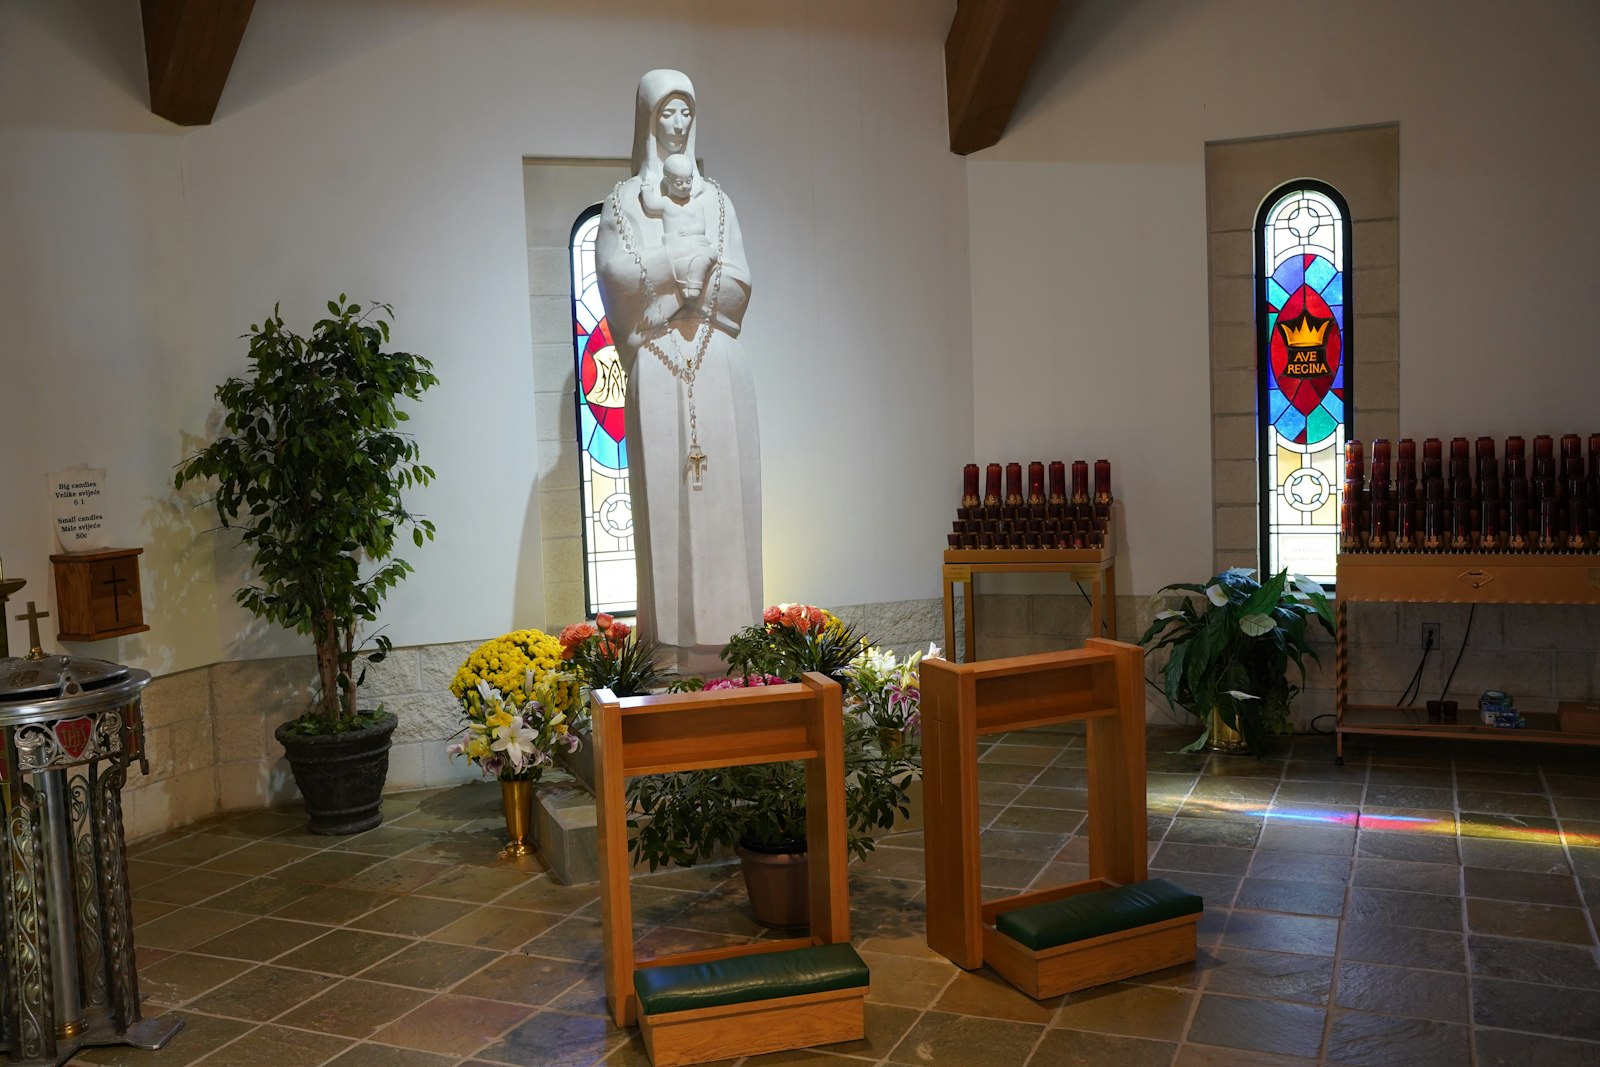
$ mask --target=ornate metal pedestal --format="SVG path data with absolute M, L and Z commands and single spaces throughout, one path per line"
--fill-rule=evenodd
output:
M 151 678 L 146 672 L 94 659 L 44 655 L 36 648 L 27 659 L 0 658 L 0 797 L 4 806 L 0 895 L 4 971 L 0 976 L 0 1051 L 10 1064 L 57 1065 L 86 1045 L 122 1044 L 157 1049 L 182 1026 L 182 1019 L 141 1019 L 120 800 L 130 761 L 144 759 L 140 694 Z

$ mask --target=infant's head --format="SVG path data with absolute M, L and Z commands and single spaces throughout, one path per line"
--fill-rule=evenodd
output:
M 678 153 L 667 157 L 662 164 L 667 194 L 677 198 L 683 198 L 691 195 L 694 176 L 693 162 L 684 154 Z

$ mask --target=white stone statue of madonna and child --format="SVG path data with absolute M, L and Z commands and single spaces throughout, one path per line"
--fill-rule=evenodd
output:
M 699 173 L 696 152 L 696 96 L 690 79 L 676 70 L 654 70 L 641 77 L 637 94 L 631 178 L 619 183 L 603 205 L 596 247 L 599 287 L 628 383 L 625 408 L 638 580 L 638 625 L 643 636 L 660 641 L 663 656 L 686 673 L 721 674 L 717 652 L 737 630 L 760 621 L 762 609 L 760 458 L 755 393 L 739 337 L 750 294 L 750 275 L 734 206 L 717 183 Z

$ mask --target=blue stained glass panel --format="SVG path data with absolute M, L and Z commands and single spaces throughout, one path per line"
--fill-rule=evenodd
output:
M 1339 274 L 1325 258 L 1318 257 L 1305 269 L 1305 283 L 1315 290 L 1322 294 L 1329 303 L 1338 302 L 1328 298 L 1327 294 L 1323 291 L 1325 286 Z
M 1322 183 L 1305 180 L 1286 185 L 1264 201 L 1255 229 L 1258 295 L 1258 364 L 1264 398 L 1258 418 L 1262 519 L 1261 569 L 1268 574 L 1285 568 L 1328 585 L 1334 582 L 1339 543 L 1340 465 L 1352 404 L 1346 367 L 1353 354 L 1347 330 L 1351 283 L 1347 275 L 1349 231 L 1344 202 Z M 1296 320 L 1302 314 L 1310 315 L 1312 329 L 1322 316 L 1332 316 L 1336 340 L 1324 347 L 1302 328 L 1293 335 L 1282 332 L 1279 319 Z M 1338 365 L 1307 374 L 1322 359 L 1338 358 Z

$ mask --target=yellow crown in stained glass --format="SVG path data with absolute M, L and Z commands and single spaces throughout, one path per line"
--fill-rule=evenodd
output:
M 1308 313 L 1302 312 L 1300 316 L 1291 322 L 1279 324 L 1287 344 L 1290 348 L 1313 348 L 1322 346 L 1331 320 L 1323 320 L 1319 323 L 1310 317 Z

